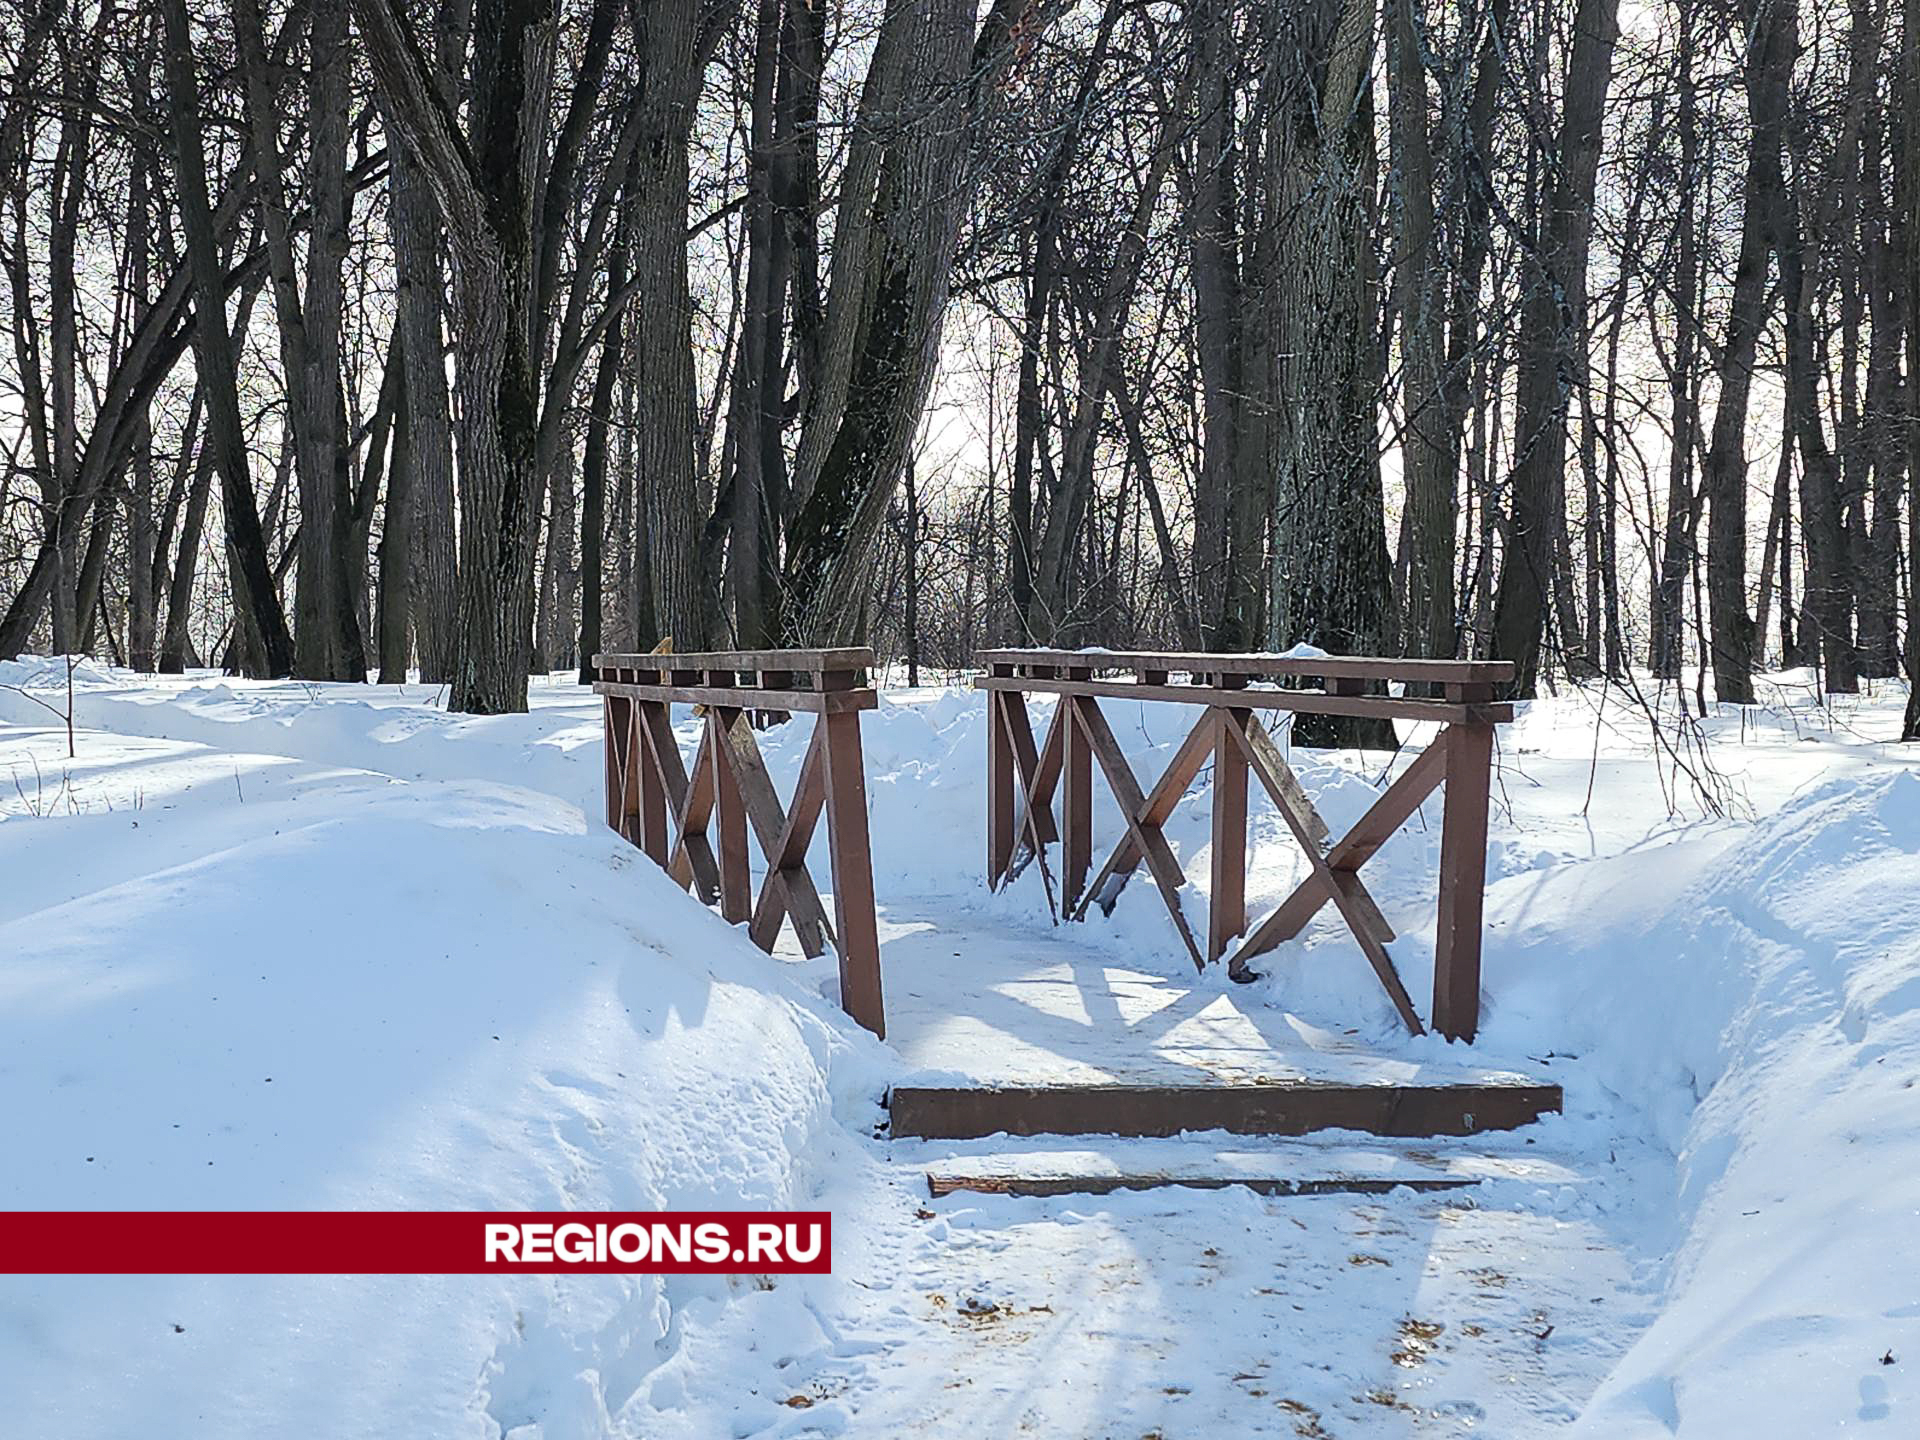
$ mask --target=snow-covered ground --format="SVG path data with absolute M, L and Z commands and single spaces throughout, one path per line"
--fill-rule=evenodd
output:
M 1502 736 L 1489 890 L 1485 1028 L 1471 1061 L 1559 1079 L 1568 1112 L 1525 1131 L 1394 1154 L 1364 1139 L 892 1143 L 875 1138 L 884 1087 L 917 1064 L 849 1026 L 831 1001 L 830 965 L 767 959 L 599 826 L 599 705 L 576 685 L 536 680 L 528 716 L 452 718 L 433 689 L 142 678 L 82 663 L 75 678 L 76 756 L 66 754 L 64 661 L 0 664 L 0 1208 L 831 1208 L 834 1274 L 739 1282 L 682 1277 L 0 1278 L 0 1418 L 20 1436 L 470 1436 L 1035 1435 L 1071 1437 L 1537 1435 L 1738 1437 L 1920 1432 L 1920 753 L 1892 744 L 1902 696 L 1893 689 L 1825 710 L 1800 676 L 1777 677 L 1765 709 L 1653 734 L 1631 697 L 1589 689 L 1540 702 Z M 1246 989 L 1192 973 L 1149 886 L 1133 885 L 1111 917 L 1055 931 L 1035 875 L 996 897 L 980 886 L 984 705 L 965 689 L 893 691 L 864 727 L 886 968 L 904 1007 L 948 966 L 991 1025 L 956 1040 L 1062 1051 L 990 961 L 1015 951 L 1232 1006 L 1257 1032 L 1329 1036 L 1394 1066 L 1459 1064 L 1460 1048 L 1405 1036 L 1356 950 L 1326 915 Z M 1471 1192 L 1294 1198 L 1177 1190 L 1047 1200 L 927 1195 L 930 1164 L 1167 1170 L 1449 1165 L 1484 1177 Z M 1367 867 L 1416 1000 L 1429 988 L 1436 806 Z M 1338 832 L 1384 783 L 1382 758 L 1298 753 L 1295 766 Z M 1256 798 L 1251 904 L 1277 901 L 1303 868 L 1277 817 Z M 1142 772 L 1185 733 L 1177 708 L 1111 704 L 1112 727 Z M 1204 785 L 1167 826 L 1189 873 L 1205 884 Z M 763 737 L 776 781 L 791 784 L 802 725 Z

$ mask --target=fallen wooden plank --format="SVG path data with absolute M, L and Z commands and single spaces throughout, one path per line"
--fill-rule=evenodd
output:
M 1266 1196 L 1307 1196 L 1337 1194 L 1385 1194 L 1402 1187 L 1418 1192 L 1440 1192 L 1477 1186 L 1481 1181 L 1472 1178 L 1382 1177 L 1340 1176 L 1308 1179 L 1277 1176 L 1206 1176 L 1167 1174 L 1055 1175 L 977 1174 L 928 1171 L 927 1178 L 930 1194 L 936 1198 L 962 1192 L 1028 1197 L 1049 1197 L 1073 1194 L 1105 1194 L 1166 1188 L 1217 1190 L 1239 1187 Z
M 893 1136 L 964 1140 L 992 1135 L 1096 1134 L 1165 1137 L 1188 1131 L 1220 1130 L 1238 1134 L 1296 1136 L 1326 1130 L 1347 1130 L 1401 1138 L 1465 1135 L 1518 1128 L 1562 1107 L 1561 1087 L 1514 1078 L 1426 1086 L 1296 1081 L 1247 1085 L 896 1086 L 890 1096 L 890 1126 Z

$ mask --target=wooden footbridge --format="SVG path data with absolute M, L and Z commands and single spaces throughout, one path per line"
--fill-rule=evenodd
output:
M 1340 917 L 1407 1028 L 1470 1044 L 1478 1027 L 1489 790 L 1496 727 L 1512 717 L 1494 689 L 1512 673 L 1506 662 L 1019 650 L 982 651 L 975 686 L 988 696 L 985 878 L 996 889 L 1035 871 L 1058 917 L 1073 922 L 1107 910 L 1142 868 L 1160 895 L 1195 980 L 1118 968 L 1067 938 L 975 947 L 1020 956 L 993 972 L 976 961 L 965 924 L 882 913 L 874 894 L 859 712 L 876 707 L 869 649 L 837 649 L 596 656 L 606 727 L 606 822 L 770 952 L 788 925 L 806 957 L 836 954 L 843 1008 L 943 1083 L 896 1085 L 890 1098 L 893 1135 L 948 1139 L 1004 1134 L 1163 1136 L 1201 1130 L 1284 1137 L 1337 1128 L 1391 1137 L 1459 1136 L 1523 1125 L 1560 1106 L 1559 1087 L 1528 1077 L 1476 1071 L 1468 1053 L 1446 1066 L 1373 1056 L 1309 1027 L 1277 1025 L 1207 977 L 1254 978 L 1253 962 L 1294 937 L 1326 906 Z M 1335 838 L 1259 716 L 1272 710 L 1438 723 L 1436 735 L 1345 835 Z M 1388 949 L 1397 937 L 1363 880 L 1362 870 L 1436 789 L 1443 790 L 1433 993 L 1424 1020 Z M 1258 782 L 1306 857 L 1309 872 L 1293 894 L 1256 922 L 1246 902 L 1248 796 Z M 1134 774 L 1101 709 L 1103 699 L 1161 702 L 1198 711 L 1163 772 L 1146 785 Z M 1209 913 L 1189 916 L 1185 873 L 1162 828 L 1211 762 Z M 1010 993 L 1042 997 L 1050 986 L 1071 988 L 1078 1013 L 1110 1012 L 1110 1029 L 1035 1011 L 1053 1029 L 1040 1047 L 1025 1046 L 987 1013 Z M 782 802 L 756 743 L 756 719 L 795 712 L 814 716 L 814 730 L 790 801 Z M 1095 868 L 1093 777 L 1103 777 L 1123 824 Z M 806 864 L 810 841 L 825 815 L 833 916 Z M 672 706 L 698 706 L 700 739 L 688 764 L 672 727 Z M 1043 735 L 1036 739 L 1029 696 L 1055 696 Z M 762 855 L 756 895 L 749 832 Z

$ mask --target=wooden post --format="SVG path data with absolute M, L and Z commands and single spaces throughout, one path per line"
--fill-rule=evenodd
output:
M 1246 931 L 1246 879 L 1248 766 L 1242 749 L 1230 732 L 1233 726 L 1244 724 L 1251 711 L 1216 707 L 1211 713 L 1214 723 L 1213 779 L 1211 813 L 1211 889 L 1208 930 L 1208 961 L 1220 960 L 1233 940 Z
M 626 835 L 624 806 L 633 732 L 630 721 L 631 701 L 621 696 L 605 695 L 603 701 L 605 742 L 603 747 L 605 772 L 604 803 L 606 824 L 617 834 Z
M 715 812 L 718 834 L 721 914 L 730 924 L 750 921 L 752 914 L 751 879 L 747 847 L 747 819 L 736 775 L 724 759 L 729 729 L 741 712 L 735 708 L 712 707 L 707 714 L 711 752 L 710 766 L 715 790 Z
M 988 813 L 987 822 L 988 856 L 987 872 L 989 888 L 996 888 L 1011 862 L 1014 845 L 1014 815 L 1016 786 L 1013 749 L 1007 726 L 1007 697 L 1004 692 L 988 691 L 987 696 L 988 752 Z
M 627 752 L 631 758 L 631 764 L 639 770 L 639 787 L 637 800 L 640 848 L 657 864 L 666 867 L 670 856 L 670 837 L 667 824 L 667 794 L 650 738 L 652 733 L 643 723 L 643 710 L 653 702 L 629 700 L 630 736 Z
M 1062 917 L 1072 915 L 1078 908 L 1092 862 L 1092 751 L 1084 732 L 1069 709 L 1062 727 L 1063 769 L 1061 785 L 1062 883 Z M 1057 703 L 1064 707 L 1096 706 L 1097 701 L 1062 694 Z M 1069 678 L 1085 678 L 1091 671 L 1069 670 Z
M 1494 731 L 1492 725 L 1467 722 L 1449 726 L 1438 743 L 1446 744 L 1446 773 L 1441 846 L 1432 1028 L 1450 1040 L 1473 1041 L 1478 1027 L 1482 932 L 1489 798 Z
M 884 1039 L 885 1028 L 860 725 L 857 711 L 823 712 L 816 723 L 825 728 L 826 800 L 832 871 L 842 1008 L 859 1023 Z

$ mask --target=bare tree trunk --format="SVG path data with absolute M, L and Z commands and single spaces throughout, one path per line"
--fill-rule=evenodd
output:
M 159 673 L 178 674 L 184 672 L 190 653 L 188 627 L 191 616 L 191 600 L 213 475 L 213 448 L 209 437 L 203 437 L 185 508 L 177 561 L 173 569 L 164 635 L 158 661 Z M 191 443 L 191 433 L 185 443 Z
M 340 371 L 344 295 L 341 270 L 347 246 L 346 158 L 349 61 L 344 11 L 331 5 L 316 8 L 310 30 L 311 61 L 308 72 L 309 192 L 313 200 L 304 297 L 296 278 L 290 215 L 277 133 L 279 124 L 258 0 L 233 0 L 233 23 L 242 60 L 257 188 L 267 239 L 289 420 L 294 439 L 301 514 L 295 601 L 295 674 L 323 680 L 364 680 L 364 658 L 349 559 L 351 505 Z
M 1920 385 L 1914 382 L 1920 375 L 1920 0 L 1902 0 L 1903 63 L 1896 85 L 1904 122 L 1904 143 L 1898 150 L 1898 202 L 1904 223 L 1905 253 L 1898 258 L 1905 269 L 1903 290 L 1908 384 L 1905 388 L 1906 459 L 1910 488 L 1907 511 L 1907 626 L 1905 658 L 1909 691 L 1901 729 L 1902 741 L 1920 741 L 1920 607 L 1920 495 L 1912 492 L 1920 483 Z
M 1816 257 L 1807 245 L 1803 205 L 1798 193 L 1789 192 L 1777 245 L 1781 282 L 1787 305 L 1787 364 L 1786 405 L 1801 459 L 1800 488 L 1802 527 L 1807 546 L 1803 612 L 1818 639 L 1828 693 L 1854 693 L 1858 688 L 1851 627 L 1851 583 L 1842 510 L 1840 468 L 1826 441 L 1818 392 L 1818 376 L 1823 367 L 1815 333 Z M 1797 0 L 1774 0 L 1773 20 L 1783 29 L 1780 41 L 1788 58 L 1797 52 Z
M 1693 488 L 1692 474 L 1699 423 L 1695 369 L 1698 340 L 1699 264 L 1695 188 L 1685 184 L 1678 199 L 1674 296 L 1675 353 L 1669 369 L 1671 441 L 1668 456 L 1668 485 L 1660 551 L 1651 594 L 1649 665 L 1656 677 L 1678 678 L 1685 651 L 1683 613 L 1685 580 L 1691 564 L 1690 548 L 1700 501 Z M 1700 174 L 1698 109 L 1693 60 L 1693 18 L 1683 10 L 1679 17 L 1677 124 L 1683 173 Z
M 551 0 L 482 0 L 475 12 L 474 133 L 468 141 L 456 133 L 418 44 L 396 18 L 389 0 L 354 0 L 353 13 L 365 38 L 395 143 L 406 146 L 434 197 L 449 235 L 457 295 L 456 387 L 459 401 L 460 507 L 459 625 L 450 709 L 471 714 L 524 712 L 531 648 L 532 584 L 540 486 L 538 447 L 539 386 L 532 349 L 533 197 L 557 31 Z
M 1401 574 L 1402 647 L 1410 656 L 1449 657 L 1453 652 L 1455 628 L 1453 573 L 1457 516 L 1456 447 L 1439 377 L 1444 358 L 1444 272 L 1435 246 L 1434 187 L 1426 71 L 1419 52 L 1424 21 L 1416 15 L 1416 0 L 1387 0 L 1387 38 L 1392 140 L 1399 216 L 1396 263 L 1396 305 L 1400 320 L 1405 428 L 1402 444 L 1405 493 L 1403 567 Z
M 390 453 L 387 462 L 387 499 L 379 552 L 379 583 L 377 603 L 377 638 L 380 684 L 401 684 L 407 682 L 411 649 L 412 592 L 416 538 L 415 469 L 409 395 L 404 380 L 404 353 L 394 357 L 402 369 L 391 427 Z
M 552 515 L 548 562 L 553 572 L 553 609 L 548 648 L 551 668 L 561 671 L 578 667 L 576 604 L 578 595 L 579 567 L 576 550 L 577 536 L 578 498 L 574 482 L 575 455 L 570 445 L 563 451 L 558 468 L 549 483 Z
M 432 190 L 404 145 L 390 144 L 390 219 L 396 271 L 396 313 L 403 357 L 408 425 L 408 497 L 412 506 L 409 596 L 409 617 L 415 637 L 421 680 L 434 685 L 452 680 L 457 636 L 457 576 L 453 442 L 442 321 L 445 291 L 441 221 Z M 450 72 L 465 40 L 457 6 L 445 6 L 436 31 L 432 81 L 442 96 L 452 97 Z M 385 99 L 380 96 L 384 123 L 388 123 Z
M 1783 443 L 1778 460 L 1772 488 L 1767 528 L 1764 539 L 1759 593 L 1755 617 L 1756 663 L 1763 664 L 1767 630 L 1778 572 L 1783 614 L 1787 601 L 1785 586 L 1789 572 L 1787 539 L 1791 485 L 1791 444 Z
M 1241 461 L 1241 409 L 1244 388 L 1240 334 L 1242 296 L 1237 199 L 1234 97 L 1238 55 L 1231 6 L 1220 0 L 1199 0 L 1190 10 L 1197 81 L 1197 115 L 1188 208 L 1194 342 L 1201 389 L 1201 450 L 1195 487 L 1194 578 L 1202 633 L 1182 642 L 1245 650 L 1257 642 L 1259 598 L 1265 585 L 1260 547 L 1237 543 L 1244 532 L 1233 503 L 1243 496 L 1252 502 L 1253 530 L 1264 534 L 1264 497 L 1257 487 L 1236 484 L 1248 467 Z M 1156 490 L 1152 498 L 1157 533 L 1164 523 Z
M 1277 322 L 1274 348 L 1260 377 L 1271 439 L 1272 610 L 1267 639 L 1272 649 L 1303 641 L 1337 653 L 1377 653 L 1388 627 L 1389 571 L 1377 446 L 1378 368 L 1371 318 L 1378 309 L 1368 236 L 1372 121 L 1366 78 L 1376 12 L 1372 0 L 1318 0 L 1302 23 L 1283 35 L 1275 55 L 1286 103 L 1275 110 L 1268 132 L 1270 183 L 1268 224 L 1279 226 L 1263 276 L 1267 293 L 1265 313 Z M 1301 743 L 1394 747 L 1391 722 L 1301 715 L 1294 731 Z
M 193 280 L 196 316 L 193 338 L 201 383 L 207 395 L 208 437 L 220 478 L 229 549 L 235 568 L 236 608 L 246 619 L 263 648 L 258 658 L 267 676 L 290 675 L 294 648 L 273 580 L 251 484 L 238 397 L 235 350 L 225 317 L 225 285 L 217 251 L 200 136 L 200 108 L 185 0 L 161 0 L 166 24 L 170 119 L 178 167 L 176 188 Z
M 655 625 L 683 651 L 706 649 L 712 600 L 703 582 L 701 537 L 711 504 L 698 449 L 687 245 L 689 162 L 687 147 L 707 55 L 717 36 L 716 17 L 696 0 L 662 0 L 641 10 L 640 41 L 646 56 L 639 153 L 628 180 L 632 225 L 632 271 L 646 300 L 646 339 L 633 347 L 630 359 L 640 413 L 637 438 L 637 482 L 652 546 L 646 573 Z M 641 635 L 636 642 L 646 649 L 659 636 Z
M 1719 353 L 1718 402 L 1703 482 L 1710 511 L 1708 546 L 1709 648 L 1717 698 L 1723 702 L 1753 704 L 1754 623 L 1747 609 L 1745 585 L 1747 467 L 1744 452 L 1747 405 L 1759 334 L 1764 326 L 1769 253 L 1779 245 L 1776 227 L 1783 199 L 1781 161 L 1789 80 L 1795 50 L 1792 0 L 1757 0 L 1750 11 L 1747 86 L 1753 136 L 1747 176 L 1745 210 L 1726 342 Z
M 1586 382 L 1585 327 L 1587 258 L 1593 223 L 1593 200 L 1602 139 L 1601 125 L 1618 33 L 1618 0 L 1579 0 L 1573 23 L 1573 42 L 1567 66 L 1558 157 L 1537 259 L 1531 265 L 1522 324 L 1520 381 L 1517 397 L 1511 535 L 1494 610 L 1495 652 L 1516 663 L 1515 695 L 1532 697 L 1536 688 L 1546 611 L 1554 580 L 1557 507 L 1564 499 L 1567 404 L 1574 388 Z
M 1858 657 L 1862 675 L 1889 679 L 1899 674 L 1900 651 L 1896 627 L 1900 541 L 1899 506 L 1908 473 L 1902 438 L 1902 269 L 1879 182 L 1886 165 L 1886 114 L 1870 107 L 1862 173 L 1870 180 L 1861 240 L 1870 325 L 1862 443 L 1868 452 L 1871 476 L 1872 519 L 1858 573 Z
M 71 114 L 63 118 L 52 167 L 50 205 L 53 217 L 48 270 L 50 312 L 48 361 L 52 407 L 53 468 L 51 492 L 58 540 L 58 569 L 53 608 L 54 649 L 71 654 L 80 648 L 79 576 L 78 549 L 87 508 L 78 478 L 79 454 L 77 399 L 78 363 L 78 292 L 75 269 L 75 252 L 82 202 L 88 188 L 93 118 L 87 97 L 97 86 L 98 69 L 86 63 L 70 43 L 63 48 L 63 83 L 82 97 Z
M 157 622 L 158 594 L 152 578 L 161 541 L 153 510 L 154 475 L 150 413 L 143 409 L 133 442 L 129 511 L 127 651 L 129 664 L 138 673 L 153 673 L 157 665 L 158 629 Z M 150 303 L 150 227 L 153 222 L 150 192 L 152 159 L 144 144 L 135 151 L 130 184 L 128 216 L 128 243 L 131 249 L 130 277 L 136 329 L 143 319 Z M 151 51 L 147 46 L 148 27 L 142 27 L 142 63 L 135 67 L 135 103 L 140 114 L 148 113 L 151 102 L 147 74 Z
M 1143 407 L 1137 395 L 1120 406 L 1120 414 L 1126 431 L 1129 460 L 1151 519 L 1159 560 L 1158 571 L 1173 620 L 1177 642 L 1183 648 L 1193 650 L 1205 649 L 1206 641 L 1183 583 L 1175 541 L 1167 520 L 1140 422 Z
M 819 385 L 802 435 L 794 480 L 795 513 L 784 570 L 783 637 L 823 643 L 848 639 L 862 629 L 867 570 L 931 382 L 959 228 L 978 176 L 973 140 L 1018 45 L 1036 0 L 997 0 L 974 37 L 975 6 L 953 0 L 889 9 L 881 28 L 844 172 Z
M 580 616 L 578 659 L 581 684 L 589 684 L 599 677 L 593 658 L 603 650 L 603 582 L 607 533 L 607 491 L 609 436 L 617 380 L 622 369 L 626 346 L 623 313 L 615 318 L 604 336 L 590 402 L 583 455 L 579 580 Z M 627 247 L 623 236 L 609 256 L 608 285 L 616 292 L 625 285 Z
M 731 536 L 727 558 L 736 641 L 742 648 L 764 648 L 773 643 L 779 627 L 778 555 L 786 485 L 785 459 L 781 444 L 785 350 L 783 325 L 789 269 L 790 237 L 776 210 L 785 137 L 776 116 L 781 66 L 781 0 L 759 0 L 751 81 L 746 216 L 746 274 L 737 356 L 724 451 L 731 461 Z

